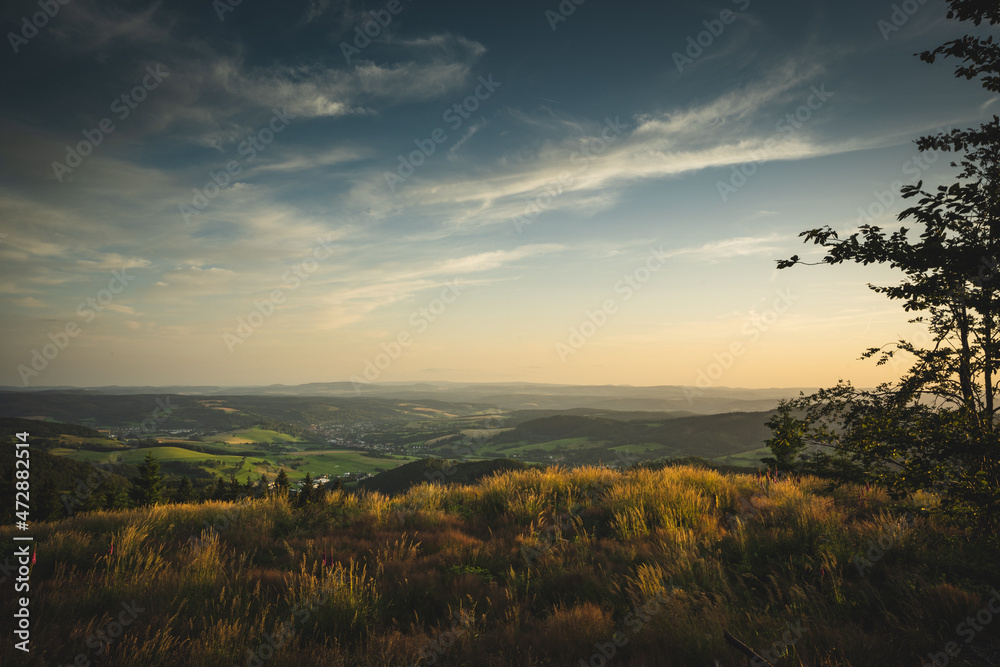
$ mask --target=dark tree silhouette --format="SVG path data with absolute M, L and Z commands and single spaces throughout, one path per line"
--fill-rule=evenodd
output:
M 219 476 L 216 483 L 214 491 L 212 495 L 212 499 L 217 500 L 227 500 L 229 492 L 227 485 L 221 476 Z
M 133 483 L 131 494 L 132 499 L 137 507 L 152 505 L 162 502 L 163 481 L 159 472 L 160 465 L 152 453 L 147 453 L 143 463 L 139 467 L 139 476 Z
M 287 496 L 289 489 L 289 480 L 284 468 L 281 468 L 278 473 L 275 482 L 276 492 L 280 495 Z
M 314 495 L 313 490 L 313 481 L 309 472 L 306 473 L 301 489 L 297 495 L 296 500 L 296 505 L 299 507 L 303 507 L 312 501 Z
M 230 478 L 227 496 L 229 500 L 238 500 L 242 495 L 243 487 L 236 478 L 234 474 Z
M 194 493 L 193 485 L 189 477 L 183 476 L 179 482 L 175 497 L 177 503 L 185 503 L 190 502 L 193 497 Z
M 914 360 L 900 381 L 884 384 L 871 391 L 858 390 L 848 382 L 783 404 L 772 424 L 775 461 L 787 464 L 797 445 L 811 443 L 812 451 L 804 455 L 804 468 L 885 483 L 897 496 L 917 489 L 936 488 L 942 495 L 944 508 L 987 524 L 1000 525 L 1000 442 L 996 423 L 1000 340 L 997 328 L 1000 311 L 998 261 L 1000 257 L 1000 117 L 976 128 L 950 131 L 916 140 L 918 149 L 956 152 L 957 182 L 926 192 L 922 182 L 902 188 L 903 199 L 916 199 L 916 204 L 898 214 L 899 221 L 911 220 L 920 232 L 916 237 L 907 226 L 892 231 L 868 224 L 842 240 L 829 226 L 799 234 L 827 252 L 818 264 L 886 264 L 904 275 L 899 285 L 868 285 L 872 290 L 903 303 L 904 310 L 915 314 L 911 322 L 927 326 L 931 343 L 926 348 L 906 340 L 866 350 L 862 358 L 876 358 L 880 366 L 902 352 Z M 940 56 L 961 59 L 955 76 L 976 79 L 988 90 L 1000 92 L 1000 50 L 993 40 L 967 36 L 918 55 L 931 64 Z M 950 0 L 949 18 L 993 25 L 1000 22 L 1000 8 L 995 1 Z M 795 256 L 778 262 L 779 269 L 807 263 Z

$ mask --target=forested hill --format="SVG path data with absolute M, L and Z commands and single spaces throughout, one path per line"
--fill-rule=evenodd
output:
M 20 433 L 29 433 L 31 437 L 50 438 L 56 438 L 60 435 L 69 435 L 90 438 L 99 438 L 103 435 L 94 429 L 80 425 L 57 422 L 48 422 L 39 420 L 16 418 L 0 418 L 0 439 Z
M 684 417 L 654 421 L 622 421 L 606 418 L 566 415 L 551 416 L 524 422 L 513 429 L 499 434 L 490 443 L 496 445 L 515 442 L 538 443 L 566 438 L 587 438 L 594 442 L 605 442 L 609 446 L 652 443 L 664 445 L 671 449 L 708 457 L 721 456 L 760 445 L 772 434 L 765 423 L 774 412 L 750 412 Z

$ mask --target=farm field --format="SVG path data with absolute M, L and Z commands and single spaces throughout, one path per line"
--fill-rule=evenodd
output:
M 664 445 L 657 443 L 640 443 L 642 444 L 623 445 L 609 448 L 612 450 L 625 453 L 647 455 L 654 457 L 662 456 L 670 452 L 670 448 Z
M 173 461 L 195 461 L 205 459 L 208 455 L 177 447 L 167 446 L 133 449 L 129 449 L 117 452 L 78 451 L 61 449 L 53 450 L 52 454 L 58 454 L 62 452 L 70 452 L 65 455 L 69 458 L 76 460 L 94 463 L 123 463 L 137 465 L 143 461 L 147 453 L 152 453 L 160 462 Z M 237 460 L 242 457 L 231 457 Z
M 340 475 L 350 472 L 374 473 L 380 470 L 386 470 L 416 459 L 412 457 L 400 457 L 393 459 L 385 459 L 368 456 L 360 452 L 337 450 L 330 450 L 320 452 L 308 451 L 292 452 L 282 455 L 279 460 L 288 460 L 299 458 L 307 462 L 294 471 L 286 470 L 291 479 L 297 479 L 304 476 L 306 470 L 314 477 L 321 475 Z
M 543 451 L 552 452 L 561 447 L 567 449 L 588 449 L 605 445 L 608 441 L 593 441 L 586 437 L 577 437 L 573 438 L 565 438 L 546 442 L 525 444 L 524 441 L 496 446 L 495 449 L 505 455 L 516 453 L 518 454 L 530 451 Z
M 117 440 L 110 438 L 105 438 L 85 437 L 66 434 L 60 435 L 60 439 L 73 443 L 84 445 L 95 445 L 109 447 L 122 446 L 122 444 Z
M 302 480 L 307 472 L 314 477 L 324 475 L 341 475 L 347 473 L 373 473 L 394 467 L 414 459 L 410 457 L 401 457 L 397 459 L 385 459 L 368 456 L 360 452 L 344 450 L 304 451 L 290 451 L 279 454 L 263 451 L 248 456 L 211 453 L 207 454 L 172 446 L 162 446 L 127 450 L 120 452 L 79 451 L 66 448 L 53 449 L 52 454 L 90 463 L 117 463 L 141 465 L 147 453 L 151 453 L 163 466 L 165 472 L 172 473 L 170 463 L 179 462 L 195 465 L 206 473 L 228 477 L 233 474 L 242 482 L 249 475 L 257 479 L 262 473 L 272 478 L 281 467 L 285 467 L 287 476 L 293 481 Z M 293 468 L 286 464 L 293 461 L 305 461 Z M 257 462 L 267 460 L 270 465 L 262 465 Z M 242 445 L 243 450 L 247 450 L 247 445 Z M 222 462 L 221 467 L 213 462 Z M 209 443 L 195 443 L 203 446 Z
M 770 450 L 766 447 L 760 448 L 723 457 L 716 457 L 714 460 L 720 463 L 725 463 L 730 465 L 749 466 L 759 466 L 763 457 L 771 456 Z
M 228 444 L 240 444 L 263 443 L 271 444 L 278 443 L 291 443 L 300 442 L 300 440 L 290 435 L 271 430 L 267 430 L 258 428 L 248 428 L 244 429 L 240 429 L 225 433 L 221 433 L 211 437 L 215 440 Z

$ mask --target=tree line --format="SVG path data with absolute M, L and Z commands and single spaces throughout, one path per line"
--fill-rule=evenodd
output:
M 152 453 L 148 453 L 133 479 L 123 481 L 118 475 L 107 475 L 85 493 L 75 496 L 48 480 L 42 482 L 33 502 L 33 520 L 58 520 L 80 511 L 116 511 L 169 503 L 199 503 L 213 501 L 237 502 L 242 500 L 275 496 L 291 498 L 295 507 L 302 507 L 321 500 L 329 493 L 343 488 L 343 481 L 338 479 L 318 487 L 308 471 L 300 488 L 294 489 L 284 469 L 279 470 L 273 483 L 263 473 L 256 480 L 250 475 L 241 483 L 233 474 L 227 480 L 219 475 L 214 482 L 196 487 L 189 476 L 181 476 L 178 480 L 168 482 L 160 471 L 160 464 Z

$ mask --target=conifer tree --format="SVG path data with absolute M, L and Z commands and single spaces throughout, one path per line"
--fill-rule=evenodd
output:
M 148 451 L 143 463 L 139 468 L 139 476 L 133 483 L 131 497 L 137 507 L 152 505 L 162 502 L 163 486 L 163 481 L 159 471 L 160 465 L 152 453 Z
M 175 497 L 176 502 L 181 503 L 186 503 L 191 501 L 194 493 L 193 485 L 189 477 L 185 475 L 181 479 L 178 485 Z
M 287 474 L 283 468 L 281 468 L 278 473 L 275 482 L 276 490 L 279 495 L 286 496 L 288 495 L 289 487 L 290 486 Z

